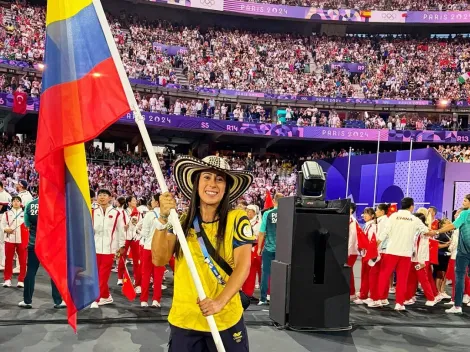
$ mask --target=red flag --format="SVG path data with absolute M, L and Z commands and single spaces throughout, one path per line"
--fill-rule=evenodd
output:
M 359 250 L 363 250 L 363 249 L 367 250 L 369 246 L 369 241 L 367 236 L 357 222 L 356 220 L 356 225 L 357 241 L 357 245 Z
M 377 258 L 379 254 L 378 251 L 378 247 L 376 238 L 375 234 L 374 234 L 368 245 L 366 253 L 366 256 L 363 258 L 366 260 Z
M 436 219 L 431 223 L 431 230 L 438 230 L 439 228 L 439 221 L 440 220 Z
M 29 239 L 29 231 L 27 227 L 23 224 L 22 224 L 20 228 L 21 236 L 21 246 L 22 248 L 26 248 L 28 247 Z
M 120 259 L 122 265 L 123 264 L 125 269 L 123 279 L 122 293 L 128 300 L 133 301 L 136 297 L 136 293 L 126 266 L 124 262 L 124 258 L 122 255 Z
M 267 209 L 274 207 L 274 204 L 272 199 L 271 194 L 269 190 L 266 190 L 266 195 L 264 205 L 264 210 Z
M 27 110 L 27 94 L 24 92 L 20 91 L 16 91 L 13 95 L 14 96 L 13 107 L 12 111 L 15 113 L 20 114 L 25 114 Z
M 387 215 L 389 217 L 394 213 L 398 211 L 397 206 L 397 204 L 396 203 L 392 203 L 389 207 Z
M 438 241 L 433 239 L 429 239 L 429 256 L 430 260 L 429 260 L 431 264 L 439 264 L 438 257 L 438 252 L 439 246 L 438 248 L 439 243 Z

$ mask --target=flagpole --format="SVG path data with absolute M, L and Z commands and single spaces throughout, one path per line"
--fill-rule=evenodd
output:
M 135 121 L 138 127 L 155 173 L 160 188 L 162 193 L 169 192 L 158 161 L 155 154 L 143 117 L 140 111 L 127 75 L 123 65 L 111 31 L 108 23 L 100 0 L 92 0 L 112 57 L 116 66 L 127 99 L 134 114 Z M 203 300 L 207 297 L 205 293 L 192 256 L 190 251 L 175 209 L 171 209 L 169 219 L 177 236 L 197 291 L 199 299 Z M 223 344 L 213 316 L 207 316 L 207 321 L 218 352 L 226 352 Z
M 348 160 L 347 178 L 346 183 L 346 193 L 345 198 L 348 198 L 349 183 L 350 173 L 350 168 L 351 156 L 352 148 L 351 145 L 349 149 Z
M 375 173 L 374 188 L 373 203 L 373 207 L 375 207 L 376 201 L 377 186 L 378 170 L 379 159 L 380 149 L 380 130 L 378 130 L 378 138 L 377 149 L 376 166 Z
M 411 167 L 412 152 L 413 144 L 413 140 L 411 137 L 409 157 L 408 168 L 407 186 L 406 191 L 406 195 L 408 198 L 409 194 L 409 187 L 410 183 Z

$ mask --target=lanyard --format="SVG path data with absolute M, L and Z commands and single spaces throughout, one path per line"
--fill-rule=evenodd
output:
M 8 226 L 10 227 L 13 223 L 19 216 L 23 214 L 23 211 L 22 211 L 18 213 L 17 213 L 15 217 L 12 219 L 11 224 L 8 220 L 8 218 L 7 219 Z M 9 217 L 8 216 L 7 214 L 6 217 Z
M 207 264 L 217 280 L 220 285 L 225 286 L 226 283 L 213 263 L 211 258 L 208 252 L 203 239 L 201 235 L 200 237 L 201 230 L 197 216 L 194 218 L 193 225 L 196 233 L 198 234 L 197 239 L 204 257 L 204 262 Z

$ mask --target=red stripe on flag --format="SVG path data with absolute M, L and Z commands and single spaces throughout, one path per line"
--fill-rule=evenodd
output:
M 85 142 L 97 136 L 121 117 L 131 111 L 129 106 L 116 68 L 113 59 L 109 58 L 101 62 L 85 76 L 78 80 L 50 87 L 41 95 L 40 116 L 38 128 L 38 136 L 36 156 L 36 163 L 39 164 L 48 153 L 66 146 Z
M 47 157 L 44 161 L 48 163 L 49 168 L 55 171 L 55 172 L 40 177 L 40 194 L 39 201 L 40 215 L 38 218 L 38 224 L 35 250 L 39 260 L 51 277 L 56 285 L 63 299 L 67 303 L 68 318 L 68 322 L 76 332 L 76 314 L 77 310 L 72 301 L 67 282 L 68 282 L 66 260 L 67 262 L 66 237 L 66 211 L 65 188 L 65 170 L 64 155 L 62 150 L 58 150 Z

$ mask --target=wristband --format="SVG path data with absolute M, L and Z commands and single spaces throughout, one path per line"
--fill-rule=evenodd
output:
M 156 221 L 156 230 L 160 231 L 168 229 L 168 227 L 169 223 L 165 224 L 163 224 L 159 221 Z

